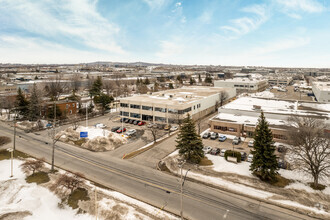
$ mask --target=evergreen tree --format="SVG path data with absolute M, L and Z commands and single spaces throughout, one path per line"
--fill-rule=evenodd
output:
M 192 85 L 196 83 L 196 82 L 191 76 L 190 78 L 190 85 Z
M 109 96 L 103 93 L 101 95 L 97 96 L 94 97 L 94 102 L 102 107 L 101 108 L 102 115 L 104 115 L 105 111 L 109 109 L 109 106 L 108 105 L 114 100 L 112 96 Z
M 155 81 L 153 91 L 156 92 L 160 91 L 159 90 L 159 84 L 156 82 Z
M 54 118 L 54 104 L 48 106 L 47 116 L 49 120 L 55 119 Z M 56 118 L 59 119 L 61 118 L 63 114 L 58 105 L 56 105 Z
M 184 159 L 192 163 L 194 163 L 198 164 L 204 156 L 203 148 L 203 144 L 200 135 L 197 134 L 194 121 L 191 119 L 189 114 L 188 113 L 188 117 L 183 120 L 183 124 L 181 125 L 179 133 L 176 141 L 177 143 L 176 148 L 179 149 L 179 154 L 184 157 Z
M 150 83 L 149 79 L 148 78 L 147 76 L 144 82 L 145 85 L 149 85 Z
M 174 88 L 172 83 L 169 83 L 169 89 L 174 89 Z
M 252 162 L 250 166 L 250 170 L 262 180 L 267 181 L 275 181 L 278 167 L 275 154 L 275 148 L 273 140 L 272 132 L 269 128 L 269 125 L 264 116 L 264 112 L 261 112 L 261 115 L 258 121 L 254 135 L 254 150 L 252 151 L 253 157 Z
M 19 114 L 25 117 L 28 116 L 29 112 L 29 103 L 27 99 L 25 97 L 20 87 L 18 90 L 18 95 L 16 97 L 16 107 L 18 107 Z
M 212 79 L 210 75 L 208 74 L 207 74 L 205 79 L 204 82 L 207 83 L 212 83 Z
M 201 75 L 199 73 L 198 80 L 199 78 L 199 83 L 203 82 L 202 81 Z
M 31 93 L 29 104 L 29 116 L 32 121 L 36 121 L 40 116 L 40 104 L 39 91 L 38 91 L 35 83 L 34 82 L 33 87 Z
M 89 92 L 90 92 L 90 96 L 92 97 L 100 95 L 102 91 L 102 87 L 103 85 L 101 76 L 98 76 L 96 80 L 93 82 L 92 87 Z
M 183 81 L 181 76 L 179 74 L 177 77 L 177 81 L 181 84 L 183 84 Z
M 140 82 L 139 78 L 137 78 L 136 83 L 137 87 L 140 83 Z

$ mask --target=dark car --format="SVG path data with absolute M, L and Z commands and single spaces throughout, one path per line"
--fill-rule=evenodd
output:
M 211 134 L 209 132 L 205 132 L 202 137 L 205 139 L 209 138 Z
M 132 123 L 135 125 L 139 125 L 137 124 L 141 121 L 137 120 Z
M 285 161 L 281 159 L 279 159 L 278 162 L 278 168 L 285 169 L 289 168 L 288 167 L 288 163 Z
M 240 152 L 241 154 L 241 161 L 245 161 L 247 157 L 247 153 L 245 152 Z
M 164 129 L 165 125 L 166 124 L 157 124 L 157 128 L 160 129 Z
M 213 148 L 210 153 L 212 155 L 218 155 L 220 152 L 220 148 Z
M 114 126 L 116 127 L 112 127 L 111 130 L 112 132 L 116 132 L 120 127 L 118 126 Z
M 277 148 L 278 152 L 280 152 L 281 153 L 286 151 L 286 147 L 282 145 L 279 145 Z
M 129 122 L 131 124 L 133 124 L 134 120 L 132 119 L 130 119 Z
M 126 118 L 124 122 L 127 123 L 131 120 L 130 119 Z

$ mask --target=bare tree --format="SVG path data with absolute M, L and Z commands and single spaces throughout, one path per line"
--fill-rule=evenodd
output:
M 71 193 L 80 186 L 83 182 L 82 180 L 83 176 L 82 174 L 78 173 L 75 173 L 71 174 L 61 174 L 56 183 L 56 185 L 64 187 L 70 190 Z
M 150 130 L 150 131 L 153 137 L 155 143 L 156 141 L 158 136 L 159 130 L 156 125 L 154 125 L 148 129 Z
M 64 83 L 61 76 L 56 76 L 56 78 L 47 83 L 44 89 L 46 93 L 46 95 L 52 99 L 53 100 L 58 100 L 61 93 L 62 93 L 68 88 L 67 83 Z
M 71 86 L 72 90 L 74 93 L 78 92 L 81 86 L 81 84 L 80 77 L 78 73 L 77 73 L 73 75 L 71 79 Z
M 79 119 L 76 114 L 72 119 L 71 123 L 72 123 L 73 130 L 76 130 L 79 126 Z
M 226 91 L 222 91 L 219 93 L 219 97 L 220 107 L 223 105 L 224 101 L 226 101 L 227 100 L 229 96 L 227 92 Z
M 43 159 L 41 160 L 27 160 L 22 164 L 20 165 L 23 169 L 25 173 L 27 173 L 31 171 L 32 171 L 33 175 L 34 174 L 36 170 L 37 171 L 43 168 L 44 166 L 44 164 Z
M 290 150 L 294 156 L 294 165 L 299 169 L 311 175 L 314 179 L 313 186 L 318 189 L 319 183 L 319 179 L 321 178 L 330 176 L 330 141 L 329 137 L 325 134 L 326 126 L 324 121 L 310 117 L 302 117 L 294 116 L 289 118 L 289 124 L 291 128 L 289 132 L 289 139 L 292 146 Z

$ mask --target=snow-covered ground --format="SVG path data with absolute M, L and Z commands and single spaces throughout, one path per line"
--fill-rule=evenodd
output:
M 188 172 L 187 177 L 211 184 L 233 191 L 256 198 L 271 200 L 275 203 L 299 208 L 307 211 L 311 211 L 315 213 L 324 215 L 330 218 L 330 213 L 326 212 L 320 207 L 312 207 L 300 204 L 298 201 L 282 200 L 273 199 L 278 195 L 275 193 L 266 191 L 261 188 L 255 187 L 253 181 L 249 183 L 243 181 L 230 181 L 236 178 L 225 178 L 220 176 L 218 177 L 209 175 L 208 169 L 224 174 L 227 173 L 232 174 L 236 174 L 248 177 L 249 178 L 256 178 L 251 174 L 249 162 L 242 162 L 237 164 L 226 161 L 224 157 L 207 154 L 206 157 L 212 161 L 213 165 L 201 168 L 201 170 L 206 170 L 206 174 L 202 171 L 197 173 L 192 170 Z M 307 175 L 296 170 L 286 170 L 280 169 L 279 173 L 286 178 L 294 181 L 284 188 L 289 189 L 303 190 L 309 193 L 321 193 L 313 189 L 307 183 L 311 182 L 311 178 Z M 170 159 L 178 157 L 178 150 L 176 150 L 164 160 L 168 162 L 167 166 L 172 172 L 177 173 L 178 171 L 175 167 L 173 170 L 173 165 Z M 330 178 L 328 179 L 324 179 L 321 183 L 326 185 L 326 189 L 321 192 L 326 196 L 330 195 Z
M 47 189 L 34 183 L 30 184 L 25 182 L 25 175 L 18 166 L 24 161 L 14 160 L 14 177 L 9 179 L 10 173 L 10 160 L 2 160 L 0 163 L 0 216 L 6 213 L 22 212 L 27 211 L 31 213 L 31 215 L 26 216 L 24 220 L 35 219 L 46 219 L 50 220 L 65 219 L 93 219 L 95 218 L 87 214 L 82 214 L 76 215 L 76 211 L 68 207 L 61 209 L 57 205 L 61 202 L 58 197 Z M 18 213 L 17 219 L 22 219 Z
M 76 131 L 79 132 L 88 132 L 88 137 L 89 139 L 93 139 L 97 137 L 107 137 L 110 133 L 111 131 L 105 129 L 92 127 L 79 126 Z
M 46 188 L 33 183 L 30 184 L 25 181 L 25 175 L 19 167 L 24 161 L 14 159 L 14 177 L 10 179 L 10 160 L 4 160 L 0 161 L 0 216 L 7 213 L 15 213 L 15 215 L 12 214 L 13 219 L 24 219 L 28 220 L 37 219 L 46 219 L 50 220 L 65 219 L 87 220 L 94 219 L 96 217 L 88 214 L 77 214 L 77 211 L 67 206 L 59 208 L 58 204 L 62 202 L 56 195 Z M 176 217 L 159 209 L 145 203 L 129 197 L 118 192 L 104 189 L 97 187 L 98 194 L 104 193 L 110 197 L 102 198 L 98 201 L 99 219 L 108 219 L 114 216 L 117 219 L 153 219 L 151 216 L 161 219 L 177 219 Z M 85 183 L 91 187 L 96 188 L 88 181 Z
M 273 98 L 275 97 L 274 93 L 273 93 L 269 91 L 264 91 L 262 92 L 255 93 L 250 95 L 253 97 L 257 97 L 266 98 Z

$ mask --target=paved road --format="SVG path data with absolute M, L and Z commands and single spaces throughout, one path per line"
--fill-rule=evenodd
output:
M 180 210 L 179 179 L 175 177 L 159 171 L 124 160 L 99 153 L 92 152 L 62 143 L 58 142 L 56 149 L 55 164 L 61 168 L 75 172 L 81 172 L 88 178 L 115 190 L 158 207 L 164 207 L 164 209 L 173 213 L 179 214 Z M 250 199 L 223 191 L 211 188 L 201 184 L 187 181 L 184 187 L 184 217 L 191 219 L 224 219 L 223 216 L 227 216 L 227 219 L 310 219 L 307 217 L 279 207 L 263 203 Z M 27 134 L 18 130 L 18 137 L 16 142 L 17 149 L 39 158 L 44 157 L 46 161 L 50 161 L 51 155 L 51 145 L 45 143 L 52 143 L 47 137 L 33 134 Z M 12 129 L 0 122 L 0 131 L 2 135 L 8 136 L 12 137 Z

